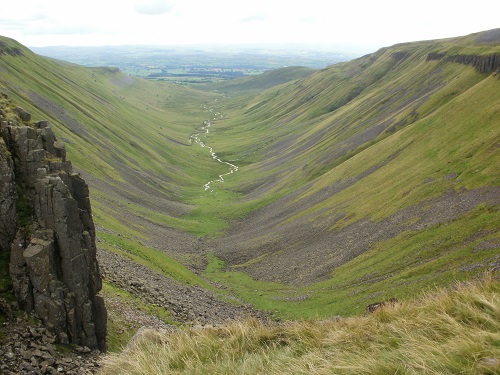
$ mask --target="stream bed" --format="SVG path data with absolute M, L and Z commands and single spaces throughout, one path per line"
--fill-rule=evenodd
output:
M 220 118 L 224 116 L 213 109 L 208 109 L 205 105 L 204 108 L 210 111 L 211 115 L 211 119 L 204 121 L 201 128 L 202 132 L 194 134 L 190 136 L 190 142 L 194 142 L 198 144 L 202 147 L 208 149 L 213 159 L 214 159 L 220 163 L 225 164 L 229 167 L 229 172 L 225 173 L 219 175 L 217 179 L 209 181 L 203 186 L 205 191 L 213 192 L 213 189 L 211 189 L 211 184 L 217 182 L 223 182 L 225 176 L 232 174 L 238 171 L 238 167 L 230 162 L 224 161 L 219 158 L 215 152 L 212 147 L 204 143 L 201 139 L 202 134 L 209 134 L 210 127 L 212 126 L 213 122 Z

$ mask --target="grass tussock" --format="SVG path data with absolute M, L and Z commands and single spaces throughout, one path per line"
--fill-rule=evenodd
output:
M 163 333 L 152 330 L 145 330 L 119 355 L 110 355 L 105 358 L 101 374 L 108 374 L 352 374 L 499 374 L 500 367 L 500 282 L 490 275 L 479 281 L 460 284 L 453 288 L 424 294 L 418 300 L 380 309 L 372 315 L 337 320 L 288 322 L 278 325 L 267 325 L 252 319 L 215 328 L 179 330 L 173 333 Z

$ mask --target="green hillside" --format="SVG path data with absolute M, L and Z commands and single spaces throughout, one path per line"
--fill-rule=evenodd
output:
M 242 94 L 248 94 L 252 91 L 260 91 L 291 81 L 306 77 L 314 73 L 317 70 L 303 67 L 286 67 L 268 71 L 258 75 L 216 83 L 206 84 L 203 87 L 207 90 L 213 90 L 233 95 Z
M 206 157 L 206 151 L 190 143 L 190 136 L 211 114 L 202 107 L 213 102 L 214 95 L 186 89 L 175 85 L 158 84 L 126 76 L 114 68 L 86 68 L 60 61 L 39 57 L 12 39 L 0 37 L 0 91 L 7 94 L 12 102 L 30 112 L 34 121 L 45 119 L 50 122 L 58 139 L 64 143 L 69 158 L 87 182 L 91 190 L 93 216 L 96 226 L 99 247 L 103 251 L 115 253 L 126 259 L 148 266 L 152 271 L 173 279 L 184 285 L 201 285 L 210 289 L 216 289 L 172 258 L 177 251 L 187 257 L 199 240 L 190 233 L 199 231 L 207 223 L 184 217 L 193 208 L 183 196 L 194 186 L 198 189 L 214 174 L 211 170 L 216 163 Z
M 214 95 L 186 89 L 175 85 L 159 84 L 129 77 L 114 68 L 83 68 L 76 65 L 37 56 L 13 40 L 2 38 L 0 88 L 16 103 L 31 113 L 34 119 L 48 119 L 59 139 L 64 142 L 70 159 L 91 186 L 95 221 L 108 232 L 132 238 L 147 238 L 152 230 L 149 224 L 172 230 L 189 230 L 195 232 L 202 223 L 182 219 L 183 215 L 190 210 L 190 206 L 181 200 L 184 190 L 192 186 L 201 186 L 211 175 L 212 161 L 198 156 L 207 154 L 202 149 L 191 144 L 190 136 L 210 114 L 202 105 L 212 103 Z M 13 54 L 9 50 L 19 51 Z
M 349 314 L 362 311 L 367 303 L 381 298 L 412 295 L 416 289 L 471 277 L 485 269 L 498 268 L 500 240 L 498 206 L 500 202 L 500 157 L 498 150 L 500 132 L 499 29 L 456 39 L 396 45 L 347 63 L 337 64 L 303 79 L 275 87 L 249 99 L 228 101 L 226 120 L 221 120 L 211 142 L 215 149 L 223 149 L 225 158 L 239 161 L 240 171 L 226 180 L 224 187 L 240 194 L 227 216 L 251 213 L 233 225 L 227 235 L 210 243 L 215 255 L 225 262 L 226 274 L 218 275 L 222 263 L 214 260 L 209 274 L 228 283 L 241 295 L 263 308 L 273 309 L 286 316 Z
M 404 300 L 427 288 L 476 277 L 486 270 L 498 270 L 500 259 L 500 152 L 500 28 L 464 37 L 394 45 L 349 62 L 337 64 L 321 70 L 287 68 L 257 76 L 194 89 L 161 82 L 152 82 L 130 77 L 111 67 L 87 68 L 38 56 L 13 40 L 0 37 L 0 90 L 38 119 L 49 119 L 59 140 L 64 141 L 69 158 L 91 188 L 92 206 L 104 268 L 118 275 L 121 270 L 107 263 L 113 254 L 186 286 L 217 292 L 217 298 L 238 305 L 245 301 L 280 318 L 324 317 L 364 313 L 367 304 L 395 296 Z M 132 291 L 129 285 L 110 282 L 108 292 L 113 295 L 115 286 Z M 212 146 L 218 160 L 194 140 Z M 160 306 L 171 313 L 175 306 L 165 304 Z M 230 175 L 228 162 L 238 168 Z

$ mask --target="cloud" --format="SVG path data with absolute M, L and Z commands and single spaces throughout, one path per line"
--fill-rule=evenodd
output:
M 12 26 L 17 27 L 22 27 L 28 24 L 29 21 L 27 20 L 22 20 L 4 19 L 0 18 L 0 25 L 2 25 L 2 27 L 9 28 Z
M 26 28 L 25 33 L 27 35 L 47 34 L 48 35 L 90 35 L 95 34 L 101 30 L 91 26 L 74 24 L 76 25 L 69 25 L 55 26 L 47 25 L 40 27 L 32 27 Z
M 308 24 L 316 24 L 321 22 L 321 21 L 318 17 L 314 16 L 303 16 L 305 17 L 301 17 L 297 20 L 300 22 Z
M 256 14 L 247 16 L 240 19 L 239 21 L 242 22 L 251 22 L 260 21 L 264 21 L 268 19 L 267 15 L 260 13 L 261 14 Z
M 174 5 L 173 5 L 166 1 L 162 0 L 149 0 L 135 5 L 134 8 L 137 13 L 147 15 L 159 15 L 168 13 L 174 9 Z
M 20 28 L 25 27 L 37 22 L 45 21 L 49 18 L 45 15 L 41 14 L 28 14 L 24 13 L 19 15 L 18 17 L 0 18 L 0 25 L 7 28 L 11 26 Z
M 472 7 L 449 0 L 421 0 L 420 6 L 411 10 L 411 18 L 408 18 L 408 10 L 395 0 L 359 0 L 355 2 L 340 2 L 320 0 L 312 0 L 292 2 L 283 0 L 253 0 L 244 4 L 230 0 L 123 0 L 119 1 L 87 0 L 62 7 L 60 0 L 17 0 L 9 3 L 8 13 L 0 11 L 0 34 L 16 39 L 28 46 L 59 45 L 148 44 L 233 43 L 290 42 L 369 45 L 379 47 L 408 41 L 451 37 L 498 27 L 498 11 L 484 12 L 484 9 L 498 10 L 498 0 L 483 0 L 481 7 Z M 130 26 L 134 24 L 134 33 L 130 32 Z

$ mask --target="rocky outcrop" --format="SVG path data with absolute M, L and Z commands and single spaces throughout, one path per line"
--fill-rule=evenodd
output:
M 0 252 L 8 251 L 11 242 L 15 235 L 17 223 L 16 202 L 16 187 L 14 177 L 14 164 L 3 138 L 0 137 Z
M 0 56 L 6 54 L 15 57 L 24 55 L 23 51 L 19 48 L 10 46 L 5 42 L 0 42 Z
M 444 58 L 447 54 L 446 52 L 441 53 L 437 53 L 431 52 L 433 53 L 429 53 L 426 58 L 426 61 L 440 60 Z
M 438 60 L 443 60 L 447 62 L 452 62 L 461 64 L 465 65 L 469 65 L 474 67 L 478 73 L 488 73 L 500 70 L 500 54 L 476 55 L 467 55 L 463 54 L 453 55 L 448 55 L 448 57 L 446 53 L 429 53 L 426 59 L 427 61 Z
M 472 66 L 480 73 L 488 73 L 493 71 L 497 71 L 500 67 L 500 55 L 496 54 L 482 55 L 467 55 L 459 54 L 461 55 L 449 56 L 448 61 Z
M 15 295 L 19 306 L 26 311 L 34 311 L 61 343 L 79 345 L 105 350 L 106 322 L 106 311 L 103 300 L 98 294 L 101 287 L 101 278 L 96 257 L 95 232 L 91 211 L 88 187 L 78 174 L 72 172 L 71 162 L 67 161 L 64 146 L 57 142 L 51 129 L 46 121 L 29 124 L 31 115 L 20 107 L 11 108 L 5 95 L 0 100 L 3 107 L 0 113 L 0 252 L 11 252 L 9 269 Z

